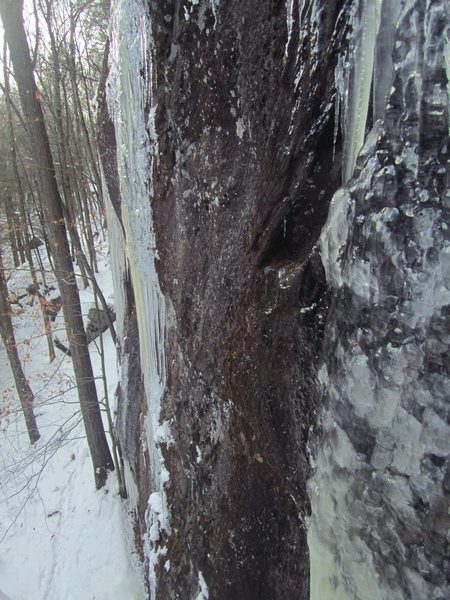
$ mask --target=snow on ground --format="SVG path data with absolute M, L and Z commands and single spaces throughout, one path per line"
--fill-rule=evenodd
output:
M 0 343 L 0 408 L 10 405 L 11 413 L 7 416 L 3 413 L 0 418 L 0 599 L 21 600 L 142 600 L 146 597 L 139 562 L 133 548 L 131 527 L 125 504 L 119 497 L 115 473 L 110 474 L 105 490 L 95 491 L 92 466 L 82 424 L 70 358 L 57 350 L 55 360 L 49 365 L 47 346 L 37 299 L 30 305 L 33 296 L 28 296 L 12 306 L 15 312 L 14 321 L 20 354 L 35 397 L 35 411 L 41 438 L 34 447 L 30 447 L 23 417 L 20 411 L 4 346 Z M 115 350 L 109 332 L 104 335 L 110 402 L 115 403 L 114 391 L 117 383 Z M 99 282 L 107 301 L 113 303 L 109 257 L 106 245 L 101 251 Z M 26 270 L 13 273 L 8 283 L 10 293 L 21 293 L 32 282 Z M 95 375 L 101 373 L 100 358 L 93 341 L 90 346 Z M 94 305 L 91 290 L 81 292 L 84 314 Z M 66 344 L 62 315 L 58 315 L 55 323 L 56 335 Z M 100 399 L 104 397 L 101 379 L 96 382 Z M 56 283 L 54 288 L 53 297 L 58 295 Z

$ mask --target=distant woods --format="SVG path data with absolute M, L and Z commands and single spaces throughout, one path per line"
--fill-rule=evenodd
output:
M 63 205 L 64 220 L 70 235 L 70 248 L 84 286 L 88 286 L 91 268 L 96 272 L 95 238 L 104 225 L 101 174 L 95 134 L 96 100 L 108 29 L 109 0 L 26 0 L 23 4 L 24 25 L 36 84 L 36 98 L 42 110 L 53 159 L 56 178 Z M 39 185 L 40 155 L 36 159 L 31 133 L 38 115 L 24 113 L 11 63 L 11 56 L 5 41 L 2 51 L 2 62 L 0 106 L 0 198 L 2 222 L 6 223 L 15 265 L 25 262 L 30 240 L 37 237 L 45 243 L 50 253 L 48 236 L 43 219 L 43 198 Z M 21 2 L 11 3 L 4 1 L 4 10 L 7 15 L 20 9 Z
M 41 254 L 35 248 L 42 241 L 58 283 L 83 420 L 93 463 L 97 488 L 105 484 L 108 471 L 119 467 L 114 438 L 112 439 L 114 462 L 107 443 L 89 353 L 78 288 L 92 286 L 97 310 L 103 309 L 114 342 L 115 333 L 104 296 L 96 280 L 97 267 L 96 244 L 104 238 L 105 228 L 101 170 L 95 132 L 97 90 L 102 70 L 108 28 L 109 0 L 31 0 L 12 2 L 0 0 L 0 13 L 5 33 L 0 104 L 1 159 L 0 170 L 1 241 L 9 246 L 14 267 L 30 269 L 33 286 L 41 303 L 44 332 L 47 336 L 50 361 L 61 344 L 53 340 L 46 300 L 46 275 Z M 113 426 L 106 396 L 102 401 L 113 438 Z M 32 400 L 26 406 L 32 409 Z

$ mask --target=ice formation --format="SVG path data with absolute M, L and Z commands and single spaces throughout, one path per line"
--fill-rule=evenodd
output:
M 439 146 L 448 129 L 448 105 L 447 82 L 442 77 L 445 57 L 443 32 L 449 23 L 450 11 L 447 3 L 405 2 L 395 28 L 388 22 L 398 10 L 392 3 L 382 3 L 380 28 L 391 32 L 388 46 L 395 49 L 391 72 L 384 75 L 375 116 L 383 116 L 366 140 L 354 169 L 364 129 L 374 28 L 366 19 L 374 14 L 375 4 L 359 3 L 355 31 L 359 37 L 354 46 L 361 49 L 360 65 L 353 65 L 349 100 L 344 108 L 345 168 L 347 186 L 335 193 L 320 240 L 322 261 L 333 293 L 329 323 L 325 334 L 324 361 L 318 377 L 323 389 L 318 428 L 311 445 L 315 474 L 310 483 L 312 513 L 308 536 L 311 559 L 311 599 L 401 600 L 405 598 L 444 598 L 446 593 L 446 561 L 448 557 L 448 465 L 450 429 L 445 419 L 448 413 L 448 381 L 445 365 L 449 339 L 445 313 L 450 302 L 449 253 L 445 208 L 449 200 L 444 178 L 448 169 L 439 157 Z M 347 87 L 338 68 L 341 97 Z M 390 57 L 384 57 L 379 70 L 389 69 Z M 385 89 L 393 82 L 385 109 Z M 428 122 L 427 132 L 419 132 L 422 120 Z
M 368 118 L 371 87 L 373 91 L 373 122 L 383 117 L 389 90 L 393 80 L 392 57 L 395 27 L 399 15 L 401 4 L 396 0 L 357 0 L 351 8 L 349 47 L 346 53 L 339 56 L 335 75 L 336 87 L 336 116 L 335 139 L 339 118 L 344 140 L 344 157 L 343 182 L 346 183 L 352 176 L 358 154 L 364 142 Z
M 352 32 L 349 53 L 345 62 L 340 60 L 337 72 L 337 89 L 341 96 L 340 103 L 343 108 L 342 125 L 344 141 L 344 165 L 343 174 L 344 182 L 348 181 L 352 175 L 356 163 L 356 159 L 364 141 L 372 78 L 377 24 L 376 9 L 377 0 L 360 0 L 354 3 L 352 19 Z
M 202 573 L 200 570 L 198 573 L 198 580 L 200 591 L 196 599 L 197 600 L 208 600 L 209 596 L 209 594 L 207 586 Z
M 155 264 L 157 259 L 151 206 L 153 157 L 157 152 L 157 142 L 154 132 L 154 110 L 150 110 L 147 122 L 144 109 L 150 100 L 148 90 L 152 85 L 140 75 L 151 76 L 151 42 L 147 37 L 150 27 L 144 4 L 138 0 L 117 0 L 112 7 L 112 41 L 110 63 L 109 109 L 113 116 L 116 127 L 123 224 L 126 236 L 125 255 L 133 286 L 138 323 L 141 364 L 144 380 L 148 411 L 146 418 L 146 439 L 141 441 L 147 445 L 150 458 L 151 483 L 153 490 L 147 516 L 150 534 L 147 551 L 153 564 L 152 556 L 161 552 L 155 545 L 158 538 L 154 531 L 155 527 L 168 531 L 169 521 L 163 485 L 167 479 L 160 448 L 157 442 L 159 431 L 160 402 L 165 385 L 166 371 L 164 348 L 165 332 L 165 301 L 160 289 Z M 120 248 L 113 248 L 120 238 L 117 234 L 112 245 L 116 264 L 120 264 Z M 134 489 L 131 472 L 129 466 L 126 470 L 128 487 Z M 123 282 L 116 281 L 118 298 L 121 298 Z M 153 598 L 155 583 L 150 572 Z M 123 267 L 119 268 L 119 277 L 123 277 Z
M 287 33 L 287 40 L 285 48 L 285 55 L 288 56 L 288 48 L 291 38 L 294 18 L 293 14 L 294 4 L 294 0 L 286 0 L 286 11 Z
M 373 122 L 383 118 L 389 92 L 392 84 L 393 76 L 393 70 L 392 53 L 394 48 L 395 34 L 395 28 L 400 13 L 401 3 L 396 0 L 377 0 L 377 35 L 374 59 L 373 76 Z
M 219 0 L 210 0 L 211 9 L 213 13 L 215 21 L 216 23 L 217 19 L 217 13 L 219 2 Z

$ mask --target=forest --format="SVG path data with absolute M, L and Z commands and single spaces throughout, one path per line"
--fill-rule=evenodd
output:
M 449 583 L 450 424 L 448 411 L 450 140 L 450 5 L 439 0 L 0 0 L 1 42 L 0 111 L 0 600 L 236 600 L 402 600 L 408 598 L 445 599 Z
M 108 472 L 115 470 L 119 495 L 126 498 L 110 400 L 115 392 L 115 318 L 111 284 L 104 282 L 108 241 L 97 131 L 98 93 L 101 79 L 105 77 L 105 49 L 108 37 L 109 2 L 56 2 L 51 0 L 31 3 L 1 3 L 1 14 L 4 30 L 1 91 L 2 165 L 0 280 L 0 332 L 4 347 L 2 374 L 9 363 L 14 385 L 8 374 L 2 375 L 1 423 L 4 436 L 2 470 L 3 487 L 2 542 L 14 523 L 26 519 L 27 507 L 39 493 L 39 479 L 54 455 L 67 447 L 76 452 L 74 441 L 81 435 L 86 440 L 93 466 L 92 485 L 98 488 L 105 486 Z M 20 439 L 25 427 L 31 448 L 17 452 L 16 435 Z M 98 357 L 94 372 L 89 355 L 89 343 Z M 106 360 L 110 362 L 113 383 L 107 380 Z M 110 347 L 105 348 L 104 331 L 110 337 Z M 83 307 L 79 293 L 86 290 Z

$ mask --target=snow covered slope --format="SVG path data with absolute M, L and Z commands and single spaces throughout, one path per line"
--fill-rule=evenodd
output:
M 3 345 L 0 349 L 0 378 L 3 404 L 11 402 L 10 424 L 5 426 L 4 414 L 0 440 L 0 590 L 12 600 L 142 600 L 145 595 L 139 563 L 133 545 L 130 519 L 119 496 L 114 472 L 110 475 L 106 488 L 96 492 L 87 444 L 83 430 L 70 358 L 59 352 L 52 364 L 48 363 L 47 348 L 37 301 L 30 295 L 13 307 L 19 312 L 14 318 L 21 357 L 35 397 L 35 412 L 41 437 L 34 447 L 30 447 L 23 419 L 13 392 L 13 383 Z M 104 334 L 110 396 L 113 400 L 117 381 L 115 348 L 109 333 Z M 112 301 L 111 267 L 106 244 L 102 244 L 104 257 L 100 261 L 99 282 L 108 301 Z M 25 271 L 14 271 L 9 283 L 10 292 L 22 293 L 31 282 Z M 93 298 L 90 290 L 80 293 L 85 313 L 92 306 Z M 101 375 L 99 356 L 92 342 L 91 349 L 94 373 Z M 63 341 L 65 334 L 61 316 L 55 323 L 55 334 Z M 102 399 L 102 387 L 99 379 L 98 392 Z M 55 285 L 48 274 L 48 283 Z

